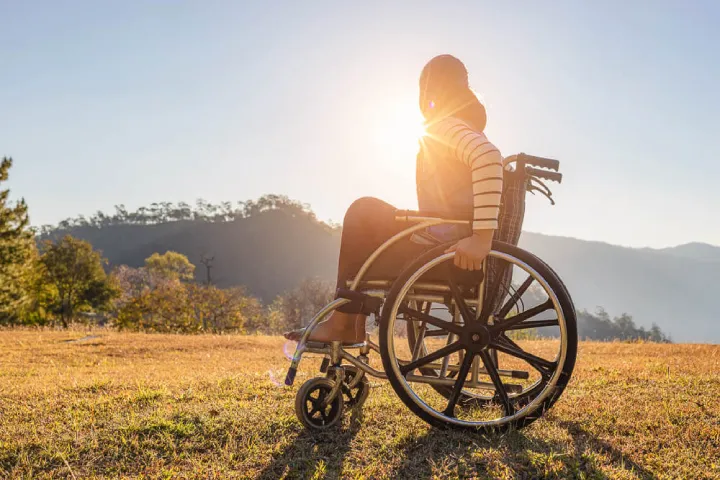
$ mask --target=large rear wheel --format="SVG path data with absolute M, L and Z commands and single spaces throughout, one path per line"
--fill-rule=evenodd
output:
M 454 253 L 444 254 L 447 245 L 439 246 L 419 258 L 396 279 L 385 301 L 379 330 L 381 356 L 389 381 L 401 400 L 422 419 L 435 426 L 470 429 L 487 433 L 522 428 L 541 416 L 559 397 L 569 380 L 575 363 L 577 340 L 575 311 L 566 288 L 549 266 L 530 253 L 510 245 L 495 241 L 491 255 L 494 265 L 499 262 L 512 268 L 513 287 L 496 307 L 477 301 L 477 285 L 467 284 L 467 277 L 452 265 Z M 436 279 L 443 276 L 447 281 L 445 285 L 423 281 L 424 277 Z M 400 338 L 404 331 L 407 339 Z

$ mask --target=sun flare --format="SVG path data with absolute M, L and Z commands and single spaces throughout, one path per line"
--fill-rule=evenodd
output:
M 381 121 L 377 122 L 377 140 L 386 150 L 387 154 L 399 154 L 406 157 L 409 152 L 416 152 L 419 140 L 425 135 L 424 123 L 424 119 L 414 102 L 398 101 L 393 103 L 389 103 Z

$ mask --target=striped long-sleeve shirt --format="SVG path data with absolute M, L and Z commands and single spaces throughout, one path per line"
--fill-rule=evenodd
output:
M 451 116 L 429 126 L 426 132 L 440 144 L 448 148 L 447 154 L 470 167 L 472 179 L 474 214 L 472 230 L 497 229 L 499 211 L 503 182 L 503 168 L 501 152 L 487 139 L 484 133 L 475 131 L 462 121 Z

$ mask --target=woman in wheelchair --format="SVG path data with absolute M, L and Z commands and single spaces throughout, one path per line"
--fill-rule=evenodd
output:
M 503 159 L 495 146 L 485 137 L 486 111 L 470 89 L 466 67 L 453 56 L 441 55 L 427 63 L 420 77 L 420 107 L 425 119 L 426 132 L 418 154 L 416 174 L 419 212 L 400 211 L 376 198 L 360 198 L 346 211 L 340 249 L 336 298 L 318 311 L 306 329 L 285 334 L 298 342 L 284 384 L 293 385 L 303 354 L 323 355 L 319 376 L 307 379 L 297 391 L 294 408 L 300 422 L 311 430 L 324 430 L 339 424 L 345 408 L 361 408 L 371 388 L 367 376 L 388 380 L 399 399 L 414 413 L 432 426 L 464 429 L 487 434 L 522 428 L 543 415 L 558 399 L 570 379 L 577 352 L 576 313 L 570 294 L 557 273 L 541 259 L 517 246 L 525 213 L 526 193 L 540 192 L 553 202 L 545 180 L 560 182 L 559 161 L 520 153 Z M 373 314 L 378 325 L 376 343 L 365 331 L 366 316 Z M 378 370 L 369 357 L 372 352 L 379 354 L 383 370 Z
M 465 270 L 480 270 L 484 259 L 490 252 L 494 233 L 498 226 L 498 218 L 503 182 L 503 157 L 483 132 L 486 125 L 486 110 L 470 88 L 466 67 L 461 61 L 451 55 L 440 55 L 430 60 L 423 69 L 420 78 L 420 108 L 425 119 L 426 132 L 418 154 L 416 176 L 419 211 L 439 212 L 473 220 L 471 225 L 441 225 L 429 228 L 427 234 L 443 242 L 458 240 L 448 251 L 455 251 L 454 265 Z M 368 257 L 386 240 L 405 228 L 395 222 L 396 208 L 376 198 L 365 197 L 353 202 L 344 218 L 338 269 L 337 288 L 344 288 Z M 364 342 L 366 317 L 361 313 L 342 312 L 340 308 L 310 333 L 309 341 L 321 343 L 339 341 L 346 345 Z M 397 275 L 405 265 L 428 249 L 428 244 L 406 239 L 392 246 L 365 276 Z M 298 341 L 304 330 L 297 330 L 284 335 L 289 339 Z

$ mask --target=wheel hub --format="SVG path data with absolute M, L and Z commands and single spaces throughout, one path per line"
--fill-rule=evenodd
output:
M 492 339 L 492 335 L 487 327 L 480 325 L 470 325 L 466 327 L 466 333 L 463 343 L 465 347 L 473 351 L 480 351 L 488 347 Z

